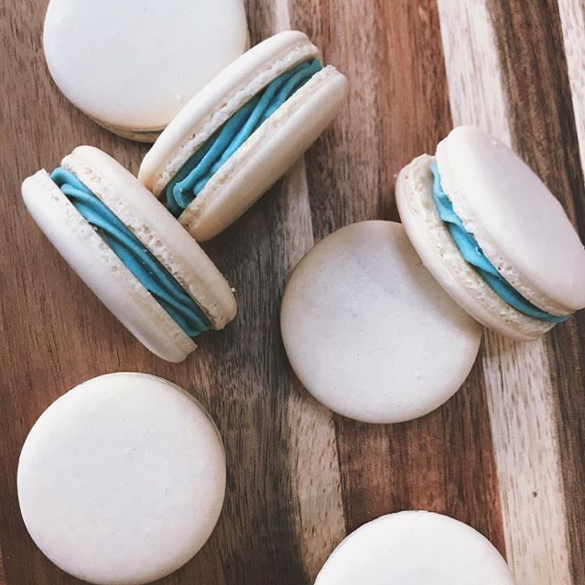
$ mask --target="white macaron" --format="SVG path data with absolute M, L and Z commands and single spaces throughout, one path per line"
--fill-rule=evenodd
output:
M 469 526 L 444 515 L 420 511 L 407 511 L 384 516 L 364 525 L 351 534 L 334 550 L 317 577 L 315 585 L 354 585 L 359 582 L 371 585 L 513 585 L 513 578 L 507 564 L 494 546 L 481 534 Z
M 396 187 L 396 197 L 401 219 L 412 243 L 426 266 L 446 291 L 472 316 L 486 326 L 504 335 L 520 340 L 535 339 L 585 305 L 585 249 L 562 206 L 532 170 L 512 150 L 475 127 L 457 127 L 438 145 L 436 156 L 423 155 L 417 158 L 400 172 Z
M 161 135 L 143 160 L 138 176 L 145 186 L 166 203 L 171 211 L 197 240 L 207 240 L 225 229 L 252 205 L 294 162 L 316 139 L 337 114 L 347 92 L 347 79 L 333 67 L 322 65 L 318 50 L 302 32 L 287 31 L 276 35 L 255 46 L 229 66 L 192 99 Z
M 424 267 L 400 224 L 382 221 L 367 221 L 346 227 L 331 234 L 313 248 L 297 266 L 287 285 L 282 302 L 281 327 L 285 348 L 292 367 L 307 390 L 330 409 L 347 417 L 370 423 L 395 423 L 420 417 L 439 407 L 460 388 L 470 371 L 478 352 L 482 328 L 448 296 Z
M 18 467 L 18 496 L 23 519 L 32 538 L 46 556 L 67 573 L 91 583 L 106 585 L 141 585 L 168 575 L 186 563 L 200 550 L 211 534 L 219 518 L 225 494 L 226 466 L 222 442 L 216 426 L 201 405 L 188 393 L 166 380 L 145 374 L 119 373 L 94 378 L 74 388 L 51 405 L 35 423 L 23 446 Z
M 161 131 L 190 99 L 220 71 L 245 51 L 248 45 L 248 34 L 243 0 L 122 0 L 51 0 L 48 7 L 44 30 L 44 49 L 49 70 L 57 85 L 69 100 L 101 125 L 122 136 L 145 142 L 153 142 Z
M 25 180 L 22 187 L 24 201 L 34 219 L 52 243 L 82 279 L 126 327 L 150 350 L 165 360 L 176 362 L 183 360 L 196 346 L 194 338 L 207 329 L 221 329 L 236 316 L 236 303 L 229 285 L 207 255 L 171 215 L 134 176 L 108 155 L 93 147 L 83 146 L 75 149 L 51 175 L 43 170 Z

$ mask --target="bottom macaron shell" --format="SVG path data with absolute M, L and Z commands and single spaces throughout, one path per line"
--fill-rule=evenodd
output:
M 506 303 L 494 292 L 473 267 L 466 262 L 457 248 L 449 231 L 438 215 L 432 193 L 433 176 L 430 167 L 434 158 L 428 155 L 423 155 L 417 158 L 400 172 L 396 185 L 396 200 L 401 219 L 411 242 L 427 268 L 447 293 L 468 313 L 485 326 L 503 335 L 521 341 L 527 341 L 538 338 L 553 327 L 554 323 L 542 321 L 524 315 Z
M 226 476 L 225 458 L 221 438 L 211 418 L 196 400 L 184 390 L 165 380 L 145 374 L 119 373 L 94 378 L 71 390 L 51 405 L 36 422 L 23 446 L 18 469 L 18 497 L 24 520 L 31 537 L 47 557 L 66 572 L 85 581 L 102 585 L 141 585 L 166 576 L 186 563 L 201 549 L 215 527 L 223 505 Z
M 281 309 L 281 328 L 286 351 L 293 369 L 303 384 L 312 395 L 335 412 L 360 421 L 376 423 L 395 423 L 423 416 L 440 406 L 458 390 L 469 373 L 477 355 L 481 337 L 481 327 L 454 303 L 423 266 L 400 224 L 382 221 L 370 221 L 352 225 L 333 233 L 315 247 L 297 266 L 286 288 Z
M 333 552 L 317 577 L 315 585 L 353 585 L 360 583 L 371 585 L 513 585 L 513 577 L 503 558 L 491 543 L 476 530 L 456 520 L 439 514 L 417 511 L 410 511 L 387 515 L 366 524 L 348 536 Z
M 93 121 L 103 128 L 123 138 L 139 142 L 151 144 L 155 142 L 165 127 L 147 129 L 149 128 L 142 129 L 128 128 L 112 125 L 90 116 Z

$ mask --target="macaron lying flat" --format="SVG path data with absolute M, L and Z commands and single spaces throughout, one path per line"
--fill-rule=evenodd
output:
M 322 65 L 318 50 L 302 32 L 286 31 L 268 39 L 254 47 L 230 65 L 192 99 L 161 135 L 143 160 L 138 176 L 145 186 L 165 202 L 171 211 L 198 241 L 207 240 L 225 229 L 252 205 L 294 162 L 316 139 L 336 115 L 347 92 L 347 79 L 333 67 Z
M 447 516 L 419 511 L 408 511 L 381 517 L 363 526 L 348 536 L 333 552 L 317 577 L 315 585 L 354 585 L 361 582 L 370 585 L 513 585 L 513 578 L 503 558 L 488 540 L 472 528 Z
M 486 326 L 504 335 L 520 340 L 530 340 L 538 337 L 585 305 L 585 249 L 561 205 L 531 169 L 511 150 L 493 138 L 474 127 L 455 128 L 438 146 L 436 156 L 422 155 L 402 170 L 397 180 L 396 197 L 401 219 L 412 243 L 429 270 L 448 293 L 471 315 Z
M 161 204 L 125 169 L 109 156 L 94 147 L 82 146 L 74 150 L 51 175 L 43 170 L 25 180 L 22 189 L 24 201 L 37 224 L 69 264 L 121 322 L 150 350 L 164 359 L 175 362 L 182 360 L 197 347 L 193 339 L 208 329 L 221 329 L 236 316 L 236 303 L 229 285 L 207 255 Z
M 64 571 L 91 583 L 106 585 L 137 585 L 153 581 L 169 574 L 183 565 L 197 553 L 212 533 L 221 512 L 225 493 L 226 467 L 221 438 L 212 420 L 198 402 L 182 389 L 162 379 L 145 374 L 121 373 L 98 377 L 81 384 L 54 402 L 35 423 L 23 446 L 18 467 L 18 497 L 25 524 L 32 538 L 46 556 Z
M 350 418 L 373 423 L 395 423 L 423 416 L 441 405 L 458 390 L 471 370 L 480 345 L 481 327 L 447 295 L 423 266 L 400 224 L 382 221 L 369 221 L 348 226 L 331 234 L 313 248 L 297 266 L 287 285 L 282 302 L 281 327 L 285 348 L 292 367 L 307 390 L 318 400 L 334 411 Z
M 100 124 L 119 135 L 145 142 L 153 142 L 161 131 L 190 99 L 218 73 L 247 49 L 248 39 L 246 16 L 242 0 L 123 0 L 51 0 L 47 12 L 44 30 L 44 49 L 49 70 L 57 85 L 69 100 Z

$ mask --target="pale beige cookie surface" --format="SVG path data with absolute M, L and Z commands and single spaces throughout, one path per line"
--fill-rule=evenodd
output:
M 122 373 L 97 377 L 79 385 L 52 404 L 35 423 L 23 446 L 18 467 L 18 497 L 24 521 L 32 538 L 46 556 L 63 570 L 87 582 L 105 585 L 137 585 L 150 582 L 173 572 L 193 557 L 208 539 L 219 518 L 225 493 L 226 467 L 222 441 L 212 419 L 191 395 L 166 380 L 145 374 Z
M 162 130 L 189 100 L 224 68 L 247 49 L 248 39 L 245 9 L 242 0 L 122 0 L 51 0 L 48 7 L 44 30 L 44 49 L 50 73 L 58 86 L 69 100 L 101 125 L 122 136 L 145 142 L 153 142 Z
M 480 345 L 481 327 L 453 302 L 423 266 L 400 224 L 382 221 L 369 221 L 348 226 L 330 235 L 312 249 L 296 268 L 287 285 L 282 303 L 281 326 L 284 343 L 291 365 L 303 384 L 312 395 L 335 412 L 365 422 L 394 423 L 422 416 L 440 406 L 459 389 L 472 367 Z
M 348 536 L 333 552 L 317 577 L 315 585 L 354 585 L 361 582 L 370 585 L 513 585 L 513 579 L 510 571 L 501 555 L 487 539 L 471 527 L 444 515 L 419 511 L 409 511 L 384 516 L 364 525 Z

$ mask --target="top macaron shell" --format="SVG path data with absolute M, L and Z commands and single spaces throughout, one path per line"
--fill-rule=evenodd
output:
M 419 511 L 407 511 L 384 516 L 364 525 L 351 534 L 334 550 L 317 577 L 315 585 L 354 585 L 361 582 L 370 585 L 513 585 L 513 577 L 502 556 L 486 538 L 469 526 L 444 515 Z
M 151 582 L 176 570 L 200 550 L 214 529 L 223 505 L 226 481 L 226 463 L 221 437 L 209 415 L 193 397 L 181 388 L 158 377 L 136 373 L 117 373 L 98 377 L 83 383 L 59 398 L 38 419 L 24 443 L 18 467 L 18 497 L 25 524 L 34 541 L 48 558 L 65 571 L 88 582 L 105 585 L 137 585 Z
M 324 405 L 343 416 L 369 423 L 396 423 L 424 416 L 443 404 L 460 388 L 474 364 L 481 340 L 481 327 L 446 294 L 423 266 L 400 224 L 386 221 L 367 221 L 345 227 L 329 235 L 315 246 L 298 264 L 287 284 L 281 308 L 281 329 L 286 352 L 292 367 L 306 389 Z
M 279 178 L 323 131 L 337 113 L 347 93 L 347 79 L 329 65 L 316 74 L 267 120 L 252 135 L 214 175 L 203 190 L 180 216 L 179 220 L 197 240 L 203 241 L 215 236 L 239 217 Z M 255 46 L 230 65 L 192 99 L 165 130 L 144 158 L 138 174 L 139 180 L 157 196 L 164 197 L 164 188 L 194 152 L 225 122 L 256 94 L 282 73 L 305 61 L 320 57 L 318 50 L 303 33 L 296 31 L 284 31 Z
M 249 43 L 245 10 L 242 0 L 168 0 L 164 2 L 153 0 L 99 0 L 51 0 L 47 12 L 44 31 L 44 49 L 50 73 L 61 90 L 72 103 L 110 130 L 134 139 L 151 142 L 191 98 L 225 67 L 245 51 Z
M 511 285 L 526 298 L 541 309 L 557 315 L 568 314 L 585 307 L 585 250 L 574 228 L 561 205 L 539 178 L 514 152 L 501 143 L 475 127 L 457 127 L 437 146 L 437 162 L 444 189 L 469 232 L 473 233 L 484 253 Z
M 41 171 L 23 182 L 23 198 L 32 216 L 53 244 L 81 278 L 127 329 L 151 351 L 166 360 L 174 362 L 182 361 L 197 346 L 149 293 L 68 200 L 46 172 Z M 105 153 L 92 147 L 81 146 L 63 160 L 62 166 L 71 172 L 108 206 L 174 277 L 198 304 L 210 320 L 212 328 L 221 329 L 236 315 L 236 303 L 229 285 L 205 253 L 168 212 L 130 173 Z

